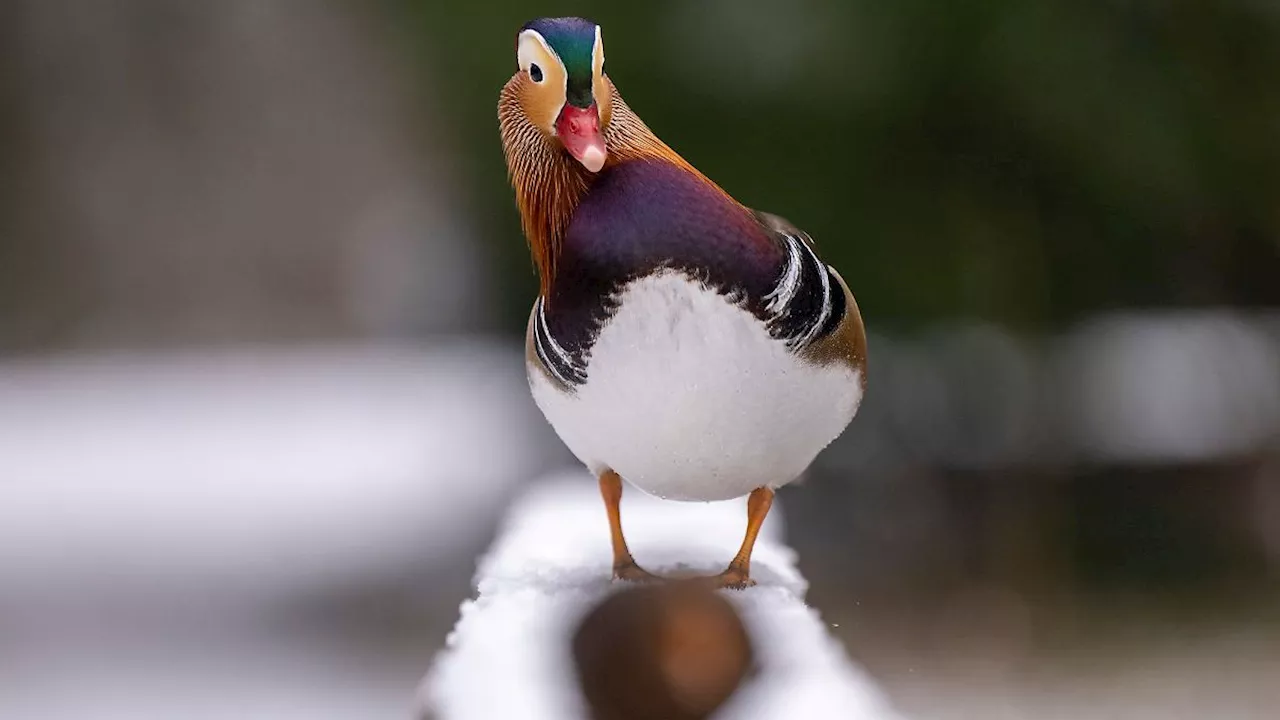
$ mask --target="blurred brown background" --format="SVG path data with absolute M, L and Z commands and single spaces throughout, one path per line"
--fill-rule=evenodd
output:
M 904 711 L 921 718 L 1263 717 L 1280 697 L 1280 421 L 1280 5 L 1252 0 L 949 3 L 726 0 L 641 3 L 181 1 L 10 0 L 0 7 L 0 509 L 0 646 L 0 705 L 6 717 L 56 716 L 43 704 L 65 684 L 123 688 L 165 667 L 173 676 L 149 707 L 207 692 L 303 717 L 348 717 L 403 706 L 448 626 L 499 511 L 518 485 L 569 461 L 526 398 L 519 342 L 535 283 L 506 180 L 496 133 L 495 94 L 514 68 L 513 33 L 534 14 L 583 14 L 603 24 L 611 78 L 661 137 L 745 203 L 781 214 L 809 230 L 855 291 L 872 333 L 870 394 L 855 424 L 781 500 L 818 608 Z M 246 642 L 295 670 L 296 687 L 244 671 Z M 166 634 L 186 651 L 138 639 Z

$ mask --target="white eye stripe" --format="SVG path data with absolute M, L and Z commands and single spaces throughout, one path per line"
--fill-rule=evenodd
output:
M 526 29 L 518 35 L 517 56 L 520 71 L 527 73 L 539 88 L 558 87 L 559 93 L 558 102 L 554 105 L 539 106 L 535 111 L 534 122 L 548 132 L 555 135 L 555 123 L 562 107 L 567 89 L 568 74 L 558 54 L 553 50 L 540 33 L 532 29 Z M 536 77 L 532 71 L 534 64 L 539 67 L 541 78 Z
M 518 40 L 517 57 L 520 70 L 528 71 L 532 65 L 537 64 L 541 66 L 545 65 L 550 61 L 558 64 L 562 75 L 567 75 L 562 62 L 558 55 L 536 30 L 529 29 L 521 32 Z M 545 74 L 548 70 L 547 66 L 541 68 Z
M 595 36 L 593 48 L 593 68 L 595 73 L 599 75 L 602 71 L 604 62 L 604 54 L 601 28 L 598 24 L 595 28 Z

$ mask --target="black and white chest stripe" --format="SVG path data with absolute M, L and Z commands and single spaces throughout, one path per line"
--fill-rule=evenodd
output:
M 539 296 L 535 303 L 533 314 L 533 344 L 537 357 L 550 374 L 565 386 L 571 388 L 586 382 L 587 373 L 582 353 L 570 353 L 552 336 L 547 324 L 543 297 Z
M 808 238 L 797 232 L 779 232 L 787 252 L 787 260 L 775 288 L 764 297 L 763 317 L 772 336 L 785 342 L 791 350 L 798 351 L 836 330 L 844 316 L 846 300 L 843 287 L 830 268 L 815 253 Z
M 768 294 L 754 298 L 738 296 L 737 301 L 763 322 L 772 337 L 785 343 L 790 351 L 797 352 L 835 331 L 845 314 L 845 299 L 843 287 L 835 277 L 832 270 L 820 260 L 810 246 L 807 238 L 797 232 L 778 232 L 777 236 L 785 251 L 786 259 L 776 283 Z M 566 348 L 552 334 L 547 320 L 544 297 L 538 297 L 533 310 L 533 347 L 540 362 L 555 379 L 570 390 L 585 383 L 588 376 L 587 363 L 590 341 L 579 347 Z

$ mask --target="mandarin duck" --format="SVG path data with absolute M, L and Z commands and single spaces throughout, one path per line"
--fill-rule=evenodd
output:
M 601 27 L 581 18 L 543 18 L 526 23 L 517 34 L 517 70 L 500 92 L 498 114 L 505 160 L 541 286 L 526 329 L 526 362 L 533 399 L 564 443 L 597 477 L 610 528 L 614 578 L 634 581 L 656 577 L 639 567 L 627 546 L 619 515 L 623 481 L 660 499 L 715 502 L 748 495 L 746 532 L 740 549 L 715 584 L 738 589 L 750 585 L 751 550 L 778 488 L 796 479 L 853 419 L 866 387 L 866 336 L 858 308 L 842 277 L 820 259 L 810 237 L 782 218 L 743 206 L 659 139 L 624 101 L 605 71 Z

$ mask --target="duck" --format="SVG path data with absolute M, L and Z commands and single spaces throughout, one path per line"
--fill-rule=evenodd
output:
M 526 330 L 526 368 L 533 400 L 562 441 L 597 479 L 609 528 L 614 579 L 639 581 L 659 579 L 635 561 L 622 528 L 620 507 L 624 483 L 663 500 L 705 502 L 747 497 L 746 526 L 741 546 L 724 571 L 710 578 L 717 587 L 743 589 L 755 583 L 750 571 L 752 549 L 778 489 L 800 478 L 814 460 L 852 422 L 865 392 L 867 366 L 866 333 L 857 304 L 841 274 L 821 260 L 813 238 L 783 218 L 744 206 L 657 137 L 626 103 L 607 74 L 601 26 L 581 17 L 535 19 L 520 27 L 516 41 L 517 70 L 499 92 L 499 132 L 511 184 L 539 282 Z

